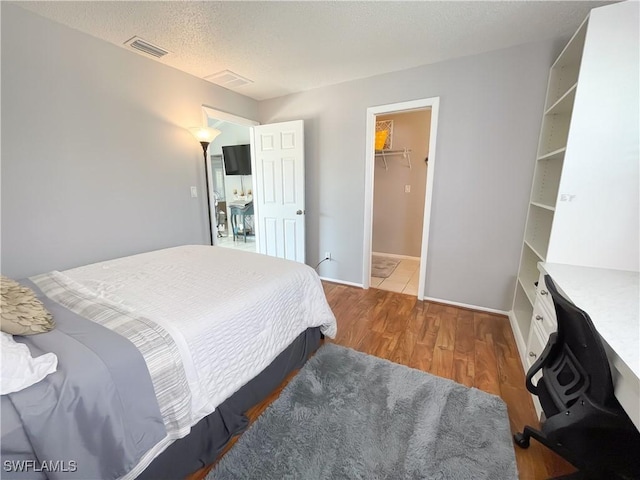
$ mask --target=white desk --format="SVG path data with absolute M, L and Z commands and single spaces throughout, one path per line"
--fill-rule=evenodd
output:
M 640 429 L 640 273 L 548 263 L 539 263 L 539 269 L 544 273 L 548 273 L 563 295 L 588 314 L 604 342 L 611 367 L 615 390 L 615 395 L 637 428 Z

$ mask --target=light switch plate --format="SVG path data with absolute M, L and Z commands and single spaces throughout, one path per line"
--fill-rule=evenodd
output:
M 190 188 L 191 196 L 192 198 L 196 198 L 198 196 L 197 191 L 197 187 L 195 186 L 191 186 Z
M 404 189 L 405 193 L 410 193 L 411 191 L 411 185 L 407 184 Z

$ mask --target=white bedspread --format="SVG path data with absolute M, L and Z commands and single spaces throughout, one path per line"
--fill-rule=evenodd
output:
M 167 249 L 94 264 L 62 272 L 65 276 L 106 299 L 158 323 L 170 333 L 179 347 L 192 395 L 192 425 L 207 415 L 272 362 L 297 336 L 309 327 L 321 326 L 321 331 L 330 338 L 336 334 L 336 320 L 327 303 L 319 278 L 311 268 L 299 263 L 247 252 L 210 246 L 185 246 Z

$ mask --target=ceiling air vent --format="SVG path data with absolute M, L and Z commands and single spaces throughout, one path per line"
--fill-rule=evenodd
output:
M 124 43 L 124 44 L 149 55 L 159 58 L 164 56 L 168 54 L 169 52 L 140 38 L 140 37 L 135 36 L 130 39 Z
M 223 87 L 228 88 L 235 88 L 243 86 L 254 82 L 237 74 L 229 70 L 223 70 L 223 71 L 204 77 L 204 79 L 211 82 Z

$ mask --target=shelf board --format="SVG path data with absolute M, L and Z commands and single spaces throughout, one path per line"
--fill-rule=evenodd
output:
M 538 161 L 543 160 L 556 160 L 563 159 L 564 155 L 566 151 L 566 146 L 555 150 L 537 158 Z
M 518 281 L 519 283 L 526 296 L 526 297 L 531 305 L 533 306 L 535 302 L 535 290 L 534 292 L 530 292 L 530 288 L 529 290 L 522 282 L 522 280 L 519 276 Z
M 577 81 L 552 105 L 545 111 L 544 115 L 552 115 L 566 113 L 571 112 L 575 98 L 575 94 L 577 87 Z
M 525 239 L 524 243 L 540 260 L 544 262 L 545 260 L 545 259 L 530 243 L 526 240 Z
M 542 204 L 544 203 L 536 202 L 532 201 L 531 204 L 537 207 L 551 211 L 555 211 L 555 207 L 550 205 Z
M 540 133 L 538 151 L 537 157 L 544 157 L 563 148 L 567 147 L 568 136 L 570 124 L 571 113 L 558 113 L 558 106 L 549 114 L 544 115 Z M 564 100 L 563 104 L 568 101 Z

